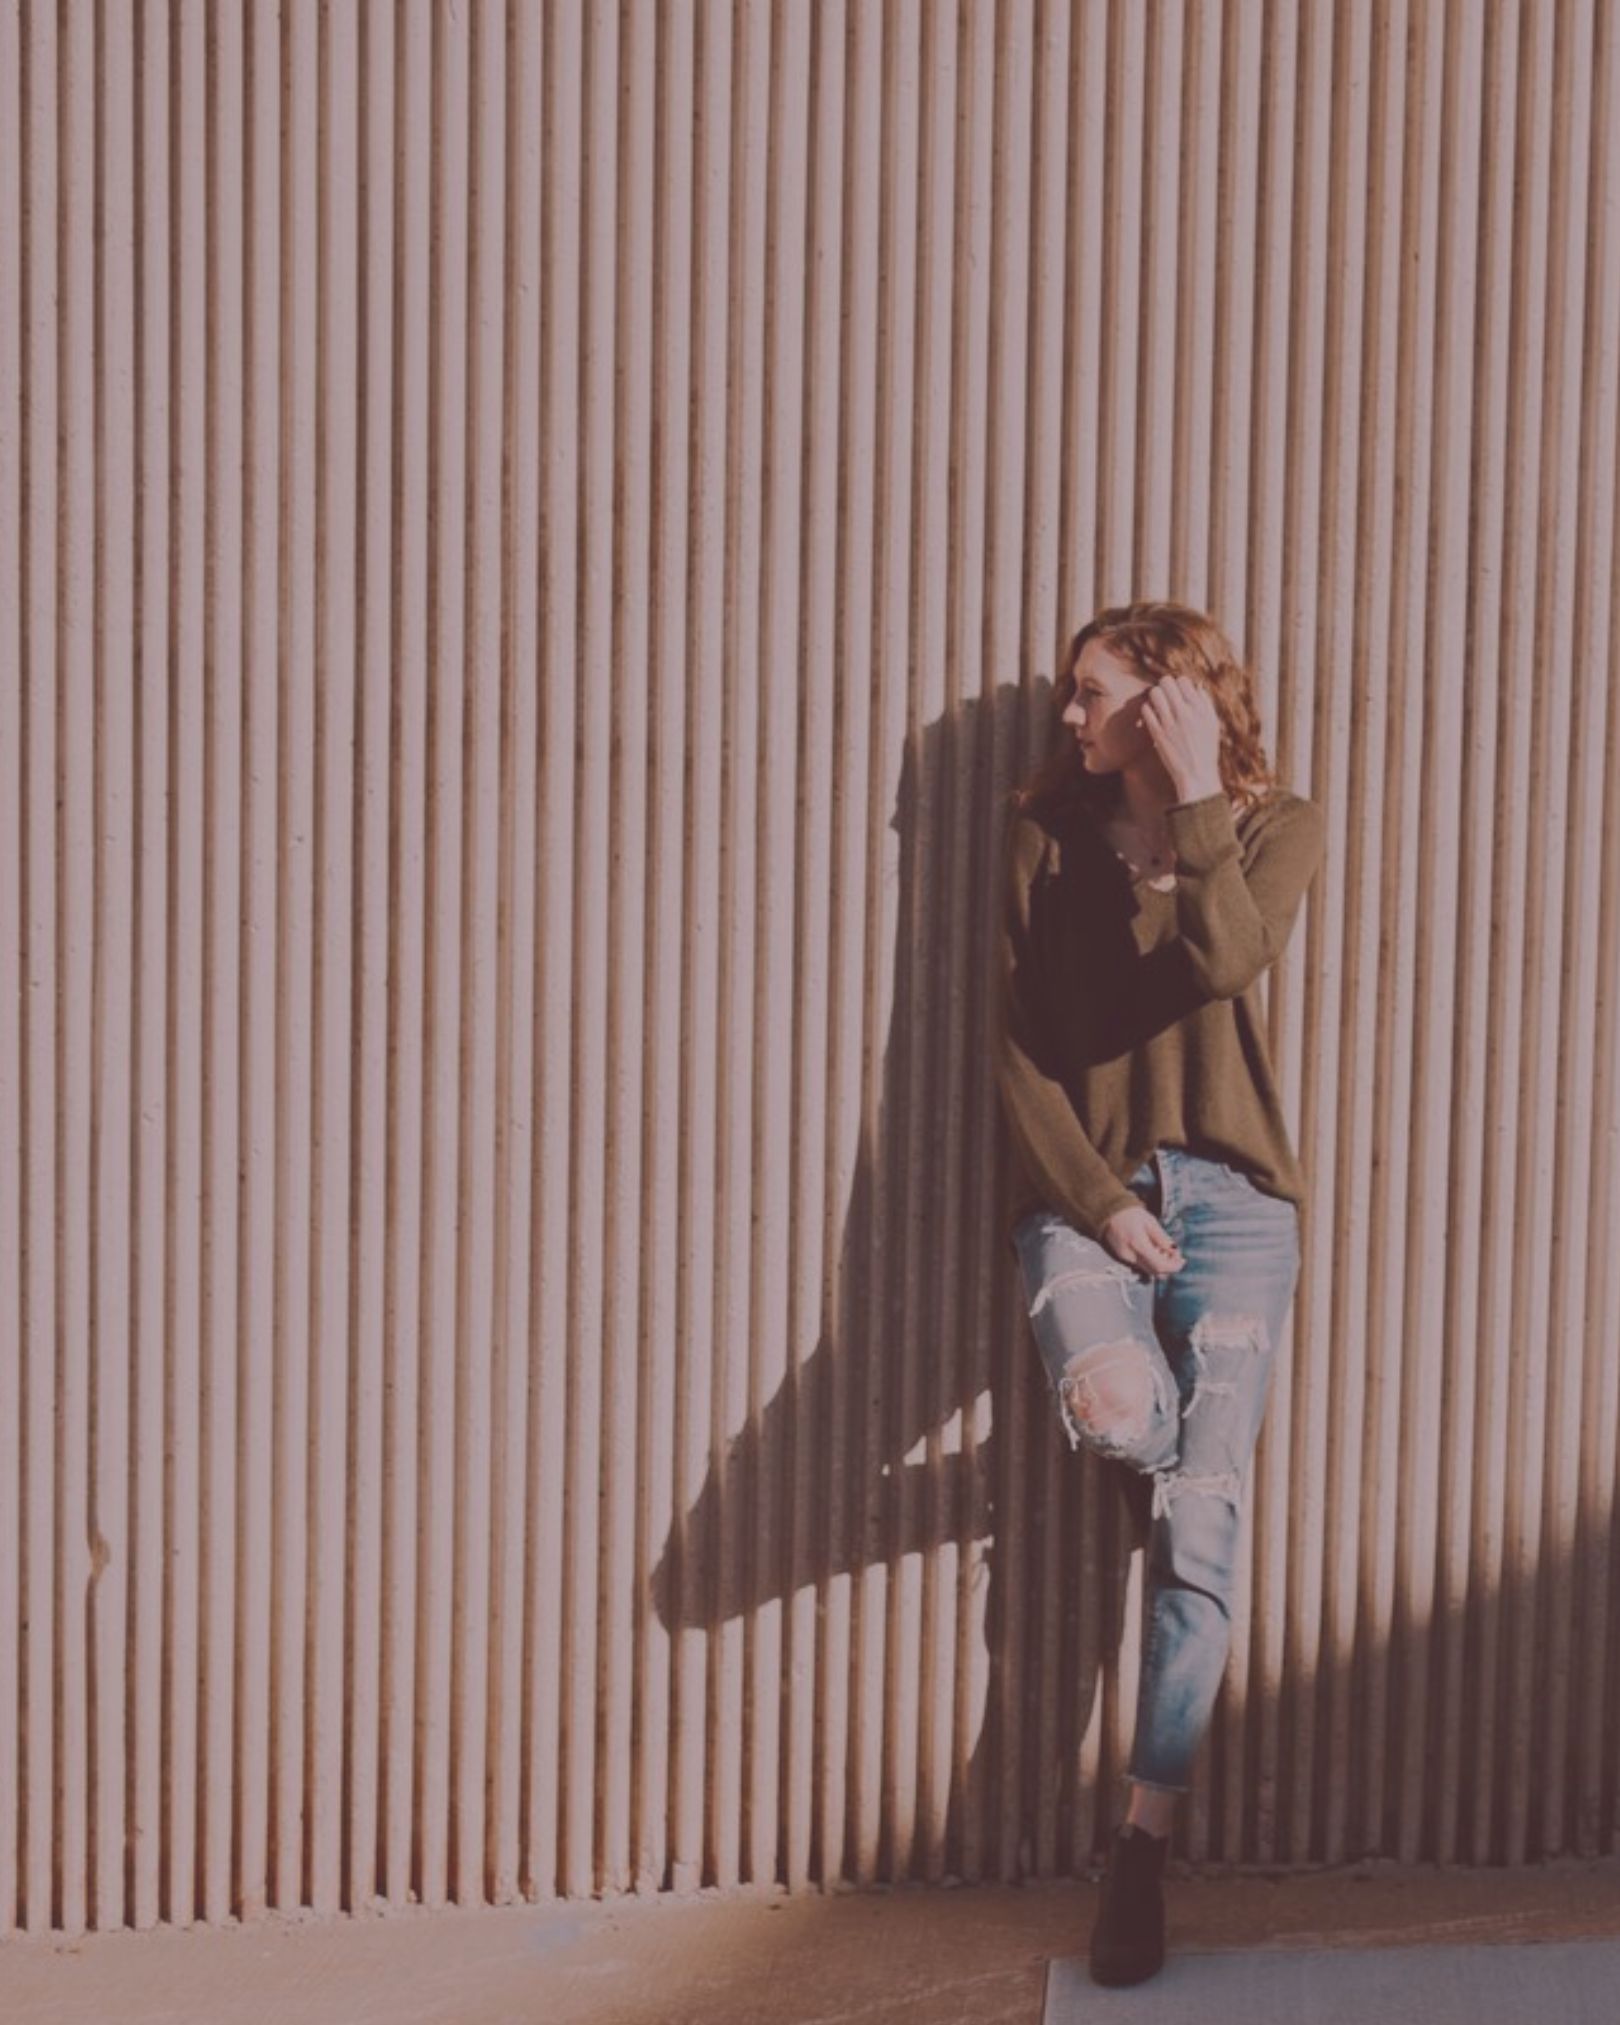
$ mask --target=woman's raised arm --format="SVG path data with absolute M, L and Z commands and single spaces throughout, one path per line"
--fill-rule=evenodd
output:
M 1304 797 L 1288 796 L 1265 814 L 1255 839 L 1252 863 L 1245 869 L 1232 811 L 1223 792 L 1168 806 L 1164 816 L 1177 861 L 1176 901 L 1179 933 L 1198 986 L 1210 997 L 1235 998 L 1281 955 L 1323 851 L 1324 825 L 1321 807 Z

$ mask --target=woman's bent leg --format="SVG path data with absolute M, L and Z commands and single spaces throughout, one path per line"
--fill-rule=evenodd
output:
M 1152 1284 L 1054 1213 L 1041 1212 L 1024 1219 L 1014 1234 L 1031 1326 L 1071 1447 L 1082 1446 L 1144 1472 L 1163 1467 L 1178 1451 L 1179 1400 L 1175 1379 L 1154 1330 Z

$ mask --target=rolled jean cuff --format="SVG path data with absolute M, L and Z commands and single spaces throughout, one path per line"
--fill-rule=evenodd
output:
M 1191 1789 L 1189 1784 L 1175 1784 L 1146 1777 L 1128 1770 L 1124 1775 L 1131 1782 L 1157 1790 L 1174 1794 L 1185 1794 Z

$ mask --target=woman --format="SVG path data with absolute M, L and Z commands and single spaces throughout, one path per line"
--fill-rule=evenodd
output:
M 1125 1819 L 1115 1830 L 1089 1957 L 1095 1981 L 1127 1984 L 1154 1974 L 1164 1957 L 1163 1867 L 1178 1794 L 1209 1722 L 1228 1651 L 1242 1495 L 1299 1266 L 1304 1180 L 1278 1100 L 1258 998 L 1260 978 L 1282 953 L 1323 849 L 1320 808 L 1276 783 L 1262 749 L 1252 676 L 1211 619 L 1178 603 L 1141 602 L 1102 611 L 1073 638 L 1057 687 L 1058 748 L 1015 798 L 1007 834 L 998 992 L 998 1080 L 1022 1177 L 1006 1233 L 1020 1266 L 1034 1336 L 1068 1439 L 1151 1481 L 1142 1660 Z

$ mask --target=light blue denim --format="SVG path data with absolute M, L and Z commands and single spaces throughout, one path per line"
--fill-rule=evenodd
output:
M 1209 1724 L 1227 1658 L 1242 1498 L 1300 1265 L 1299 1206 L 1261 1189 L 1239 1167 L 1174 1146 L 1159 1146 L 1127 1184 L 1153 1212 L 1186 1259 L 1180 1270 L 1157 1277 L 1128 1265 L 1052 1211 L 1032 1210 L 1013 1232 L 1032 1329 L 1069 1441 L 1151 1476 L 1154 1485 L 1145 1572 L 1143 1649 L 1128 1778 L 1178 1793 L 1189 1789 L 1191 1763 Z M 1124 1415 L 1095 1406 L 1086 1375 L 1144 1360 L 1151 1382 L 1145 1411 Z

